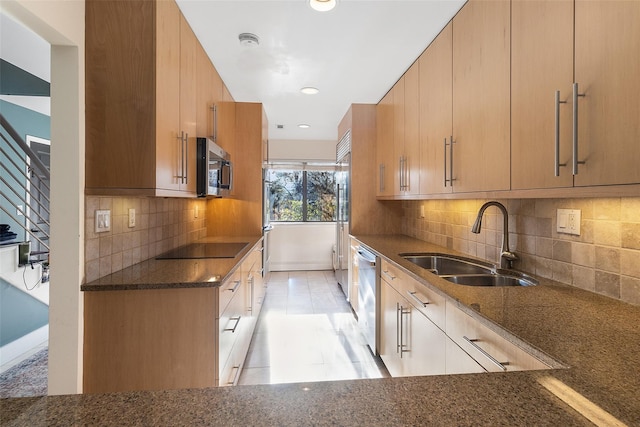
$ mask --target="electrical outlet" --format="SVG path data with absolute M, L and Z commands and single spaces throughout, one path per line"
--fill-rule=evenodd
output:
M 199 212 L 199 210 L 198 205 L 195 205 L 194 212 L 194 218 L 198 218 Z
M 425 209 L 424 205 L 420 205 L 420 211 L 419 218 L 425 218 Z
M 95 232 L 98 233 L 107 232 L 111 230 L 110 210 L 95 210 Z
M 136 223 L 135 209 L 133 208 L 129 208 L 128 211 L 128 227 L 130 228 L 135 227 Z
M 556 229 L 558 233 L 561 233 L 575 235 L 580 235 L 581 215 L 581 211 L 574 209 L 557 209 L 557 225 Z

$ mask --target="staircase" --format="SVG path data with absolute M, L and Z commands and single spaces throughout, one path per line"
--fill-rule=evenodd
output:
M 30 249 L 28 253 L 27 260 L 21 259 L 22 264 L 48 261 L 49 250 L 50 216 L 50 174 L 48 166 L 43 162 L 43 158 L 48 158 L 49 152 L 38 152 L 24 141 L 2 114 L 0 114 L 0 209 L 4 214 L 0 226 L 0 246 L 17 245 L 24 241 L 30 242 Z

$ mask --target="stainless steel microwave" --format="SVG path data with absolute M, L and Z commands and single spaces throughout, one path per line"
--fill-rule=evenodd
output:
M 203 137 L 197 137 L 197 193 L 198 197 L 221 197 L 229 195 L 232 188 L 233 178 L 233 169 L 229 154 L 210 139 Z

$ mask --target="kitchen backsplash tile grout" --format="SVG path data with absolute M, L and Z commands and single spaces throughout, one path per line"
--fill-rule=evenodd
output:
M 611 297 L 640 306 L 640 198 L 603 198 L 599 199 L 520 199 L 498 200 L 506 206 L 509 213 L 510 247 L 521 257 L 514 266 L 523 271 Z M 498 262 L 502 233 L 502 221 L 497 210 L 490 209 L 485 212 L 481 234 L 476 235 L 470 232 L 480 206 L 488 200 L 446 200 L 404 201 L 402 228 L 404 234 L 493 262 Z M 581 209 L 581 236 L 560 234 L 555 231 L 557 208 Z M 419 218 L 420 205 L 424 205 L 425 218 Z
M 174 248 L 197 240 L 206 236 L 206 200 L 141 197 L 117 197 L 85 196 L 85 282 L 89 282 L 150 258 Z M 111 230 L 103 233 L 95 233 L 94 226 L 95 213 L 97 209 L 111 209 Z M 128 228 L 128 211 L 131 207 L 136 210 L 136 226 Z M 194 218 L 196 205 L 198 209 L 198 218 Z

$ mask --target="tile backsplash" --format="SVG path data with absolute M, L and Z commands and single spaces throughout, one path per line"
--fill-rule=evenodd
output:
M 516 252 L 520 259 L 513 265 L 516 269 L 618 299 L 636 305 L 640 305 L 640 198 L 630 198 L 582 199 L 519 199 L 497 200 L 507 207 L 509 215 L 509 234 L 511 250 Z M 429 200 L 429 201 L 403 201 L 403 233 L 410 236 L 493 262 L 498 262 L 502 241 L 503 220 L 500 211 L 494 207 L 489 207 L 484 214 L 481 234 L 475 234 L 470 231 L 479 209 L 487 200 Z M 581 209 L 581 235 L 575 236 L 556 232 L 556 209 Z M 422 210 L 425 218 L 419 218 Z
M 199 239 L 206 236 L 206 200 L 144 197 L 119 197 L 85 196 L 85 282 L 89 282 L 150 258 L 174 248 Z M 95 233 L 95 210 L 111 210 L 111 231 Z M 128 211 L 131 207 L 136 210 L 136 223 L 135 227 L 128 227 Z

